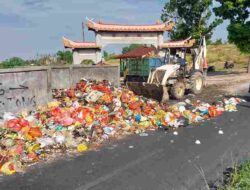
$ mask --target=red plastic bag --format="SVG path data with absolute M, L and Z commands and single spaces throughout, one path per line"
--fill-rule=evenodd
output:
M 75 93 L 74 89 L 68 89 L 66 93 L 69 98 L 75 98 Z
M 76 84 L 76 89 L 80 90 L 81 92 L 85 92 L 85 91 L 87 87 L 86 82 L 82 81 L 80 81 L 80 82 Z
M 146 105 L 143 107 L 143 113 L 146 115 L 153 115 L 154 111 L 151 107 L 152 106 Z
M 141 103 L 139 102 L 133 102 L 135 103 L 130 103 L 129 106 L 130 109 L 136 111 L 134 110 L 139 111 L 140 109 Z
M 62 112 L 61 108 L 57 107 L 50 110 L 52 111 L 50 112 L 52 117 L 60 117 L 62 113 Z
M 95 90 L 106 93 L 111 93 L 111 91 L 109 87 L 103 84 L 98 84 L 100 85 L 94 85 L 93 84 L 92 89 Z
M 17 119 L 12 119 L 7 122 L 7 128 L 11 129 L 12 130 L 17 132 L 21 130 L 23 127 L 29 126 L 29 122 L 27 120 L 23 119 L 19 119 L 21 118 Z
M 218 116 L 217 109 L 215 106 L 211 106 L 208 108 L 208 112 L 210 117 L 214 117 Z

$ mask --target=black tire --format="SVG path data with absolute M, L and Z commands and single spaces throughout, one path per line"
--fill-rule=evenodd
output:
M 174 84 L 173 85 L 171 89 L 171 96 L 176 99 L 178 100 L 183 98 L 185 93 L 185 86 L 184 82 L 179 81 Z
M 196 72 L 192 74 L 190 78 L 191 87 L 190 90 L 193 94 L 200 94 L 202 92 L 204 84 L 204 78 L 202 74 L 203 73 L 197 72 Z

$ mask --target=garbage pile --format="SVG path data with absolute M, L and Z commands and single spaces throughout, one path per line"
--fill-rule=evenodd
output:
M 35 111 L 27 112 L 20 112 L 17 116 L 10 113 L 4 113 L 4 121 L 0 129 L 0 173 L 6 175 L 10 175 L 23 170 L 27 165 L 43 160 L 48 160 L 51 155 L 61 153 L 81 153 L 91 149 L 98 149 L 105 140 L 114 138 L 117 139 L 132 134 L 145 134 L 145 130 L 168 129 L 174 129 L 221 115 L 225 111 L 237 111 L 236 105 L 243 100 L 236 98 L 225 99 L 212 105 L 199 101 L 192 102 L 188 99 L 182 102 L 169 106 L 160 104 L 156 101 L 137 95 L 125 88 L 116 88 L 106 81 L 99 82 L 93 81 L 82 80 L 73 87 L 68 89 L 54 90 L 53 93 L 54 101 L 50 102 L 45 106 L 39 106 Z

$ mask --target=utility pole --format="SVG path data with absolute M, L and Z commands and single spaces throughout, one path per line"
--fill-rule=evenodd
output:
M 84 26 L 84 22 L 82 22 L 82 29 L 83 41 L 85 41 Z

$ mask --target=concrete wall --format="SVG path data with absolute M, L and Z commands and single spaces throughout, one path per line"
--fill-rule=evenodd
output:
M 38 105 L 42 105 L 46 103 L 51 97 L 51 89 L 60 88 L 67 88 L 79 81 L 82 78 L 100 80 L 108 80 L 115 85 L 119 85 L 119 66 L 90 66 L 86 67 L 78 65 L 71 66 L 43 67 L 20 68 L 16 69 L 0 69 L 0 120 L 5 112 L 16 112 L 27 109 L 34 109 Z

